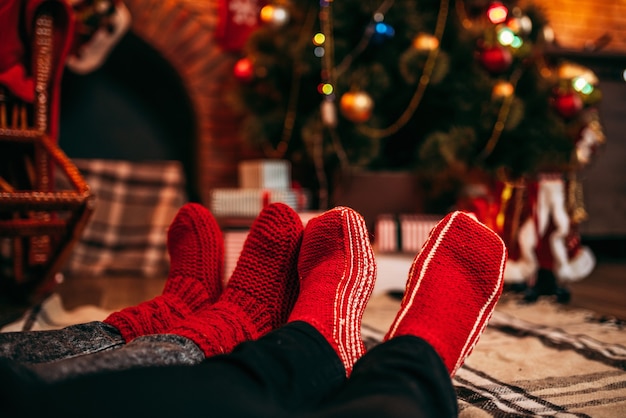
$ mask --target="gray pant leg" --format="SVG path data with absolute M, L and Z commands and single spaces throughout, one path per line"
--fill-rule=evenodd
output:
M 88 322 L 88 323 L 73 325 L 59 330 L 14 332 L 0 333 L 0 358 L 6 358 L 22 364 L 33 364 L 49 362 L 109 350 L 123 346 L 126 343 L 116 328 L 99 321 Z
M 205 359 L 204 353 L 195 343 L 184 337 L 171 334 L 156 334 L 139 337 L 118 349 L 47 363 L 28 365 L 24 367 L 35 373 L 38 377 L 47 382 L 58 381 L 82 375 L 93 374 L 101 372 L 127 369 L 150 366 L 191 365 L 199 363 Z

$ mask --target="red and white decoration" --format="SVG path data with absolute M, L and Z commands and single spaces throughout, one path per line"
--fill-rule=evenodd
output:
M 591 273 L 596 264 L 595 257 L 589 248 L 581 245 L 566 207 L 566 183 L 560 173 L 549 173 L 540 176 L 537 182 L 535 201 L 531 216 L 522 223 L 518 233 L 519 258 L 507 260 L 505 272 L 505 281 L 512 283 L 522 282 L 533 283 L 538 269 L 543 268 L 552 270 L 557 279 L 563 282 L 570 282 L 582 280 Z
M 261 23 L 260 16 L 260 10 L 267 3 L 262 0 L 220 0 L 219 5 L 219 21 L 216 29 L 215 36 L 217 40 L 224 50 L 237 52 L 242 50 L 249 36 Z

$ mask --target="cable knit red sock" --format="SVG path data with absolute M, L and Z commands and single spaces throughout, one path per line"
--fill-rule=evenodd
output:
M 202 205 L 194 203 L 186 203 L 179 211 L 168 229 L 167 245 L 170 258 L 170 269 L 162 295 L 133 307 L 126 308 L 109 316 L 104 322 L 116 327 L 127 342 L 141 335 L 162 333 L 176 323 L 215 302 L 223 290 L 221 281 L 224 247 L 221 230 L 211 213 Z
M 467 214 L 458 211 L 450 214 L 437 224 L 414 261 L 410 270 L 405 293 L 399 311 L 386 336 L 385 341 L 397 336 L 410 335 L 420 337 L 430 343 L 443 360 L 452 377 L 473 349 L 485 327 L 501 294 L 503 285 L 503 275 L 507 254 L 505 246 L 497 234 Z
M 361 335 L 361 321 L 364 310 L 373 289 L 376 276 L 376 266 L 365 223 L 362 217 L 354 210 L 344 207 L 337 207 L 309 221 L 306 227 L 298 263 L 298 269 L 301 277 L 300 294 L 288 321 L 304 321 L 318 330 L 332 346 L 345 366 L 347 376 L 351 373 L 354 363 L 364 354 L 365 350 Z
M 217 354 L 230 352 L 234 347 L 242 342 L 256 339 L 268 332 L 284 324 L 297 296 L 299 285 L 297 275 L 297 257 L 301 242 L 303 226 L 300 217 L 288 206 L 281 203 L 274 203 L 264 208 L 251 227 L 238 262 L 220 298 L 216 303 L 195 316 L 170 329 L 168 333 L 184 336 L 195 342 L 204 352 L 207 357 Z

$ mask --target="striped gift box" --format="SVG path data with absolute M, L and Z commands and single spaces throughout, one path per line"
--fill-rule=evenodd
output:
M 256 217 L 264 207 L 271 203 L 280 202 L 285 204 L 297 211 L 308 210 L 310 200 L 308 191 L 297 189 L 282 190 L 274 189 L 249 189 L 231 188 L 229 189 L 214 189 L 211 194 L 211 202 L 210 207 L 214 216 L 219 217 Z
M 249 160 L 240 162 L 238 166 L 239 173 L 239 187 L 245 189 L 277 189 L 286 190 L 291 187 L 291 167 L 289 161 L 276 159 L 264 159 L 262 160 Z
M 414 254 L 420 251 L 424 243 L 427 239 L 432 229 L 442 218 L 442 215 L 412 214 L 404 214 L 396 215 L 388 214 L 378 215 L 375 226 L 375 245 L 378 252 L 383 253 L 387 253 L 400 252 Z

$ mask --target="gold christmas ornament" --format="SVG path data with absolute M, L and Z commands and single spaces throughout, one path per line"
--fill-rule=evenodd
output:
M 511 96 L 514 92 L 514 86 L 510 82 L 499 80 L 494 86 L 492 90 L 492 98 L 496 99 L 499 98 L 503 98 Z
M 373 99 L 366 93 L 361 91 L 354 92 L 348 92 L 343 95 L 340 100 L 340 110 L 344 117 L 353 122 L 358 123 L 365 122 L 370 119 L 374 105 Z
M 413 47 L 420 51 L 431 51 L 437 49 L 439 46 L 439 40 L 434 36 L 430 34 L 423 33 L 419 33 L 413 40 Z

